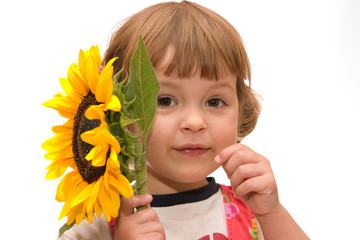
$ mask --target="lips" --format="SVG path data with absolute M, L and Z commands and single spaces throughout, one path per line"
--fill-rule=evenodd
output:
M 176 151 L 184 155 L 189 156 L 200 156 L 206 153 L 210 148 L 205 146 L 201 144 L 194 143 L 190 143 L 181 146 L 177 148 L 175 148 Z

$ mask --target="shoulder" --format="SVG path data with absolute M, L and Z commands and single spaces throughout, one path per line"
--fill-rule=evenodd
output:
M 220 187 L 223 195 L 224 199 L 225 206 L 234 206 L 238 209 L 231 209 L 233 210 L 232 213 L 228 213 L 227 211 L 227 217 L 230 217 L 240 211 L 242 214 L 240 215 L 245 215 L 251 218 L 255 218 L 255 217 L 252 211 L 248 205 L 241 199 L 239 199 L 235 198 L 231 187 L 219 184 Z
M 228 226 L 228 230 L 229 238 L 231 235 L 231 239 L 263 239 L 258 237 L 262 235 L 255 216 L 249 206 L 241 199 L 235 198 L 231 187 L 219 184 L 222 191 L 226 217 Z
M 93 222 L 94 223 L 90 224 L 85 220 L 84 220 L 78 225 L 73 226 L 73 227 L 65 232 L 64 233 L 59 239 L 60 240 L 110 240 L 112 239 L 109 225 L 104 216 L 103 214 L 100 218 L 96 218 L 96 216 L 93 217 Z

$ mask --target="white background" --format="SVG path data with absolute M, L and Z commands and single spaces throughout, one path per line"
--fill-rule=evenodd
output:
M 264 99 L 262 113 L 256 130 L 243 142 L 270 159 L 276 178 L 282 203 L 312 239 L 359 239 L 360 193 L 359 141 L 360 131 L 360 2 L 355 0 L 308 0 L 298 1 L 264 0 L 212 1 L 198 0 L 197 2 L 221 14 L 238 30 L 244 39 L 252 66 L 253 87 Z M 55 111 L 41 106 L 42 102 L 51 99 L 60 89 L 58 78 L 66 77 L 68 65 L 77 60 L 79 48 L 86 50 L 92 45 L 99 44 L 101 53 L 104 53 L 109 36 L 118 21 L 158 1 L 73 1 L 23 1 L 2 2 L 0 11 L 1 85 L 0 89 L 1 117 L 1 143 L 0 204 L 2 221 L 1 234 L 9 239 L 55 239 L 57 231 L 64 221 L 57 221 L 62 205 L 54 200 L 58 180 L 45 180 L 45 167 L 50 163 L 43 158 L 44 152 L 40 147 L 41 143 L 52 136 L 51 126 L 64 122 Z M 215 173 L 219 182 L 227 183 L 226 176 L 220 171 Z

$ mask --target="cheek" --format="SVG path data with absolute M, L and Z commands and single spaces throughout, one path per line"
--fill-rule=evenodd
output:
M 235 143 L 236 143 L 237 139 L 237 124 L 236 127 L 222 127 L 216 130 L 215 136 L 217 136 L 215 140 L 220 148 L 225 148 Z
M 134 135 L 139 136 L 141 135 L 141 133 L 140 129 L 137 124 L 138 123 L 133 123 L 127 126 L 129 131 L 133 133 Z
M 171 121 L 169 120 L 167 120 L 163 117 L 159 116 L 156 113 L 153 124 L 152 129 L 149 135 L 149 138 L 161 138 L 162 135 L 166 135 L 171 129 L 170 125 Z
M 148 135 L 147 144 L 147 148 L 151 149 L 151 151 L 158 151 L 160 145 L 161 146 L 165 146 L 164 144 L 169 142 L 170 141 L 169 137 L 173 136 L 172 134 L 171 127 L 167 124 L 165 124 L 169 121 L 164 121 L 163 118 L 155 116 L 154 122 L 150 134 Z
M 214 135 L 212 136 L 216 136 L 216 140 L 219 145 L 223 148 L 227 147 L 235 143 L 236 143 L 237 139 L 238 131 L 238 117 L 236 112 L 236 115 L 232 114 L 221 122 L 221 123 L 217 124 L 217 126 L 214 130 Z

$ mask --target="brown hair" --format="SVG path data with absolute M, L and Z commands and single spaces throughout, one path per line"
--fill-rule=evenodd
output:
M 165 75 L 175 74 L 181 78 L 189 77 L 199 69 L 201 78 L 218 79 L 228 70 L 237 75 L 237 92 L 239 103 L 239 138 L 242 139 L 254 129 L 261 109 L 257 94 L 250 87 L 251 72 L 250 65 L 241 37 L 232 25 L 216 13 L 200 5 L 186 1 L 161 3 L 149 7 L 135 14 L 126 20 L 113 34 L 104 57 L 104 63 L 115 57 L 119 57 L 114 63 L 114 73 L 118 72 L 121 68 L 128 69 L 131 57 L 135 50 L 139 35 L 142 36 L 152 63 L 155 69 L 159 66 L 163 57 L 170 46 L 174 47 L 174 54 L 164 70 Z M 248 86 L 246 80 L 250 81 Z

